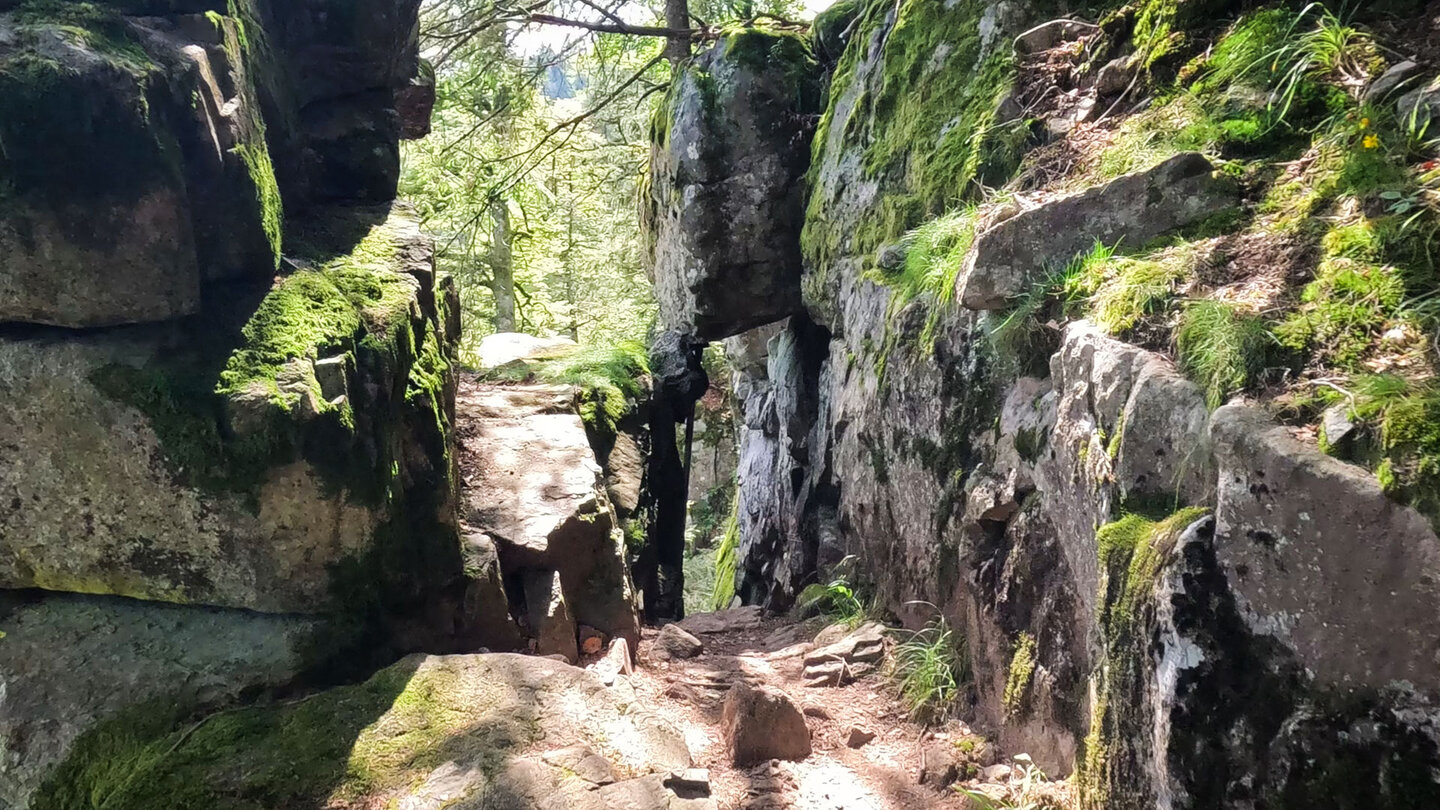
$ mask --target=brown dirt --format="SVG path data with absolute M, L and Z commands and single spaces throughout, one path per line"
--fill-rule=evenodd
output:
M 657 629 L 646 628 L 641 642 L 638 667 L 630 680 L 642 702 L 683 729 L 698 768 L 709 769 L 713 795 L 722 810 L 925 810 L 929 808 L 966 808 L 968 800 L 952 788 L 942 791 L 918 784 L 924 747 L 966 735 L 971 731 L 959 720 L 928 729 L 909 721 L 906 711 L 880 675 L 873 675 L 843 687 L 806 687 L 802 681 L 803 656 L 812 646 L 807 642 L 823 624 L 798 624 L 788 619 L 767 619 L 761 628 L 704 635 L 705 650 L 693 660 L 663 661 L 650 654 Z M 804 762 L 773 761 L 748 769 L 734 768 L 728 757 L 720 723 L 723 702 L 731 683 L 775 686 L 787 693 L 806 715 L 814 751 Z M 846 737 L 854 726 L 876 734 L 874 740 L 855 750 L 846 746 Z

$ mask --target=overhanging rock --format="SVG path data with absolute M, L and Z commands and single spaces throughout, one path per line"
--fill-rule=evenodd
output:
M 817 96 L 809 47 L 801 37 L 781 32 L 749 31 L 726 37 L 679 72 L 654 126 L 648 225 L 653 242 L 653 278 L 665 328 L 714 340 L 787 317 L 801 307 L 799 234 L 803 220 L 802 177 L 808 167 L 810 122 Z

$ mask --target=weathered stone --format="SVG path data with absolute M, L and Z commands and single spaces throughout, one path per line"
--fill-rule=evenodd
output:
M 756 606 L 746 606 L 721 611 L 690 616 L 678 623 L 678 627 L 694 635 L 701 635 L 757 629 L 763 626 L 762 608 Z
M 1430 122 L 1440 111 L 1440 77 L 1436 77 L 1426 84 L 1403 94 L 1396 102 L 1396 109 L 1399 119 L 1408 126 L 1413 122 L 1415 127 L 1422 128 Z
M 1133 64 L 1131 57 L 1121 57 L 1105 64 L 1096 75 L 1094 83 L 1094 90 L 1099 97 L 1104 98 L 1113 96 L 1127 89 L 1133 82 L 1138 66 Z
M 876 623 L 868 623 L 846 634 L 839 640 L 814 650 L 805 655 L 803 677 L 807 686 L 841 686 L 876 670 L 884 657 L 886 646 L 883 626 Z
M 1368 101 L 1381 100 L 1403 86 L 1414 77 L 1419 68 L 1417 63 L 1408 59 L 1404 59 L 1390 66 L 1379 76 L 1374 79 L 1364 90 L 1363 98 Z
M 653 274 L 662 320 L 667 329 L 694 333 L 707 341 L 738 334 L 752 327 L 781 319 L 800 309 L 800 259 L 798 235 L 804 214 L 800 180 L 808 164 L 809 149 L 796 130 L 815 101 L 810 54 L 802 39 L 785 34 L 755 31 L 726 36 L 677 74 L 651 156 L 650 227 L 654 241 Z
M 260 302 L 238 299 L 224 316 L 252 322 L 249 341 L 274 340 L 273 332 L 293 327 L 292 296 L 329 295 L 327 302 L 355 307 L 340 334 L 316 335 L 326 350 L 343 349 L 368 359 L 342 408 L 322 401 L 309 357 L 257 362 L 255 353 L 271 349 L 242 342 L 218 357 L 225 372 L 217 382 L 216 359 L 195 355 L 196 334 L 179 327 L 0 339 L 0 534 L 0 587 L 71 591 L 289 613 L 318 613 L 336 606 L 335 569 L 359 561 L 395 535 L 386 525 L 398 512 L 422 500 L 412 519 L 429 527 L 406 540 L 414 568 L 356 569 L 371 588 L 390 581 L 402 602 L 459 581 L 462 572 L 453 530 L 442 527 L 451 479 L 444 449 L 450 416 L 448 345 L 441 343 L 440 313 L 425 310 L 425 293 L 405 266 L 380 263 L 348 267 L 385 296 L 351 301 L 333 287 L 334 270 L 309 270 L 287 277 Z M 363 215 L 375 244 L 404 234 L 415 225 L 403 212 L 380 209 Z M 410 370 L 423 360 L 436 387 L 422 389 Z M 229 410 L 233 431 L 220 430 L 215 417 Z M 394 476 L 388 500 L 372 488 Z
M 676 623 L 671 623 L 662 627 L 655 640 L 653 648 L 656 656 L 662 659 L 686 659 L 696 657 L 704 651 L 704 645 L 700 640 Z
M 523 571 L 521 579 L 526 608 L 526 620 L 527 628 L 535 642 L 535 651 L 538 655 L 547 656 L 555 655 L 572 664 L 578 662 L 577 628 L 563 594 L 558 573 L 547 570 Z
M 1440 541 L 1424 516 L 1387 498 L 1372 475 L 1300 442 L 1254 407 L 1230 405 L 1214 413 L 1211 430 L 1221 473 L 1216 515 L 1216 550 L 1251 631 L 1283 641 L 1321 684 L 1344 689 L 1381 687 L 1403 681 L 1425 690 L 1440 690 L 1440 638 L 1432 631 L 1440 619 Z
M 803 760 L 811 754 L 811 743 L 804 717 L 785 693 L 771 686 L 750 687 L 742 682 L 732 686 L 724 704 L 721 723 L 732 762 L 738 767 L 747 767 L 770 759 Z
M 565 598 L 576 622 L 587 624 L 608 635 L 626 638 L 633 645 L 639 641 L 638 620 L 620 538 L 595 458 L 574 403 L 574 391 L 568 387 L 518 386 L 475 388 L 460 395 L 456 411 L 465 422 L 461 438 L 480 461 L 475 469 L 467 470 L 466 523 L 494 538 L 504 573 L 536 568 L 558 571 Z
M 181 791 L 193 801 L 220 807 L 237 795 L 263 795 L 276 806 L 306 806 L 337 791 L 359 805 L 433 809 L 461 806 L 546 810 L 569 808 L 630 808 L 648 810 L 713 808 L 713 804 L 687 804 L 664 788 L 665 775 L 691 767 L 683 736 L 667 722 L 604 686 L 593 673 L 542 658 L 509 654 L 484 655 L 408 657 L 361 684 L 326 691 L 308 699 L 248 710 L 249 734 L 234 736 L 222 715 L 200 725 L 182 717 L 180 728 L 189 730 L 171 739 L 142 737 L 128 745 L 164 744 L 172 755 L 148 761 L 143 779 L 122 780 L 106 797 L 119 807 L 160 807 Z M 77 778 L 112 773 L 115 768 L 132 765 L 136 749 L 122 747 L 94 760 L 78 763 Z M 604 785 L 607 764 L 612 774 L 650 774 Z M 393 755 L 398 741 L 404 742 L 404 756 Z
M 922 750 L 920 766 L 917 775 L 919 784 L 938 790 L 946 790 L 961 777 L 962 758 L 956 748 L 947 741 L 938 741 L 927 744 Z
M 68 756 L 78 737 L 105 718 L 128 707 L 155 700 L 170 704 L 188 699 L 217 706 L 255 689 L 285 684 L 307 664 L 300 653 L 323 626 L 314 620 L 224 610 L 162 605 L 122 599 L 57 594 L 35 598 L 0 592 L 0 746 L 0 806 L 24 808 L 49 771 Z
M 1141 245 L 1165 233 L 1237 206 L 1238 190 L 1232 182 L 1217 176 L 1211 163 L 1199 153 L 1183 153 L 1152 168 L 1127 175 L 1075 195 L 1048 202 L 1003 221 L 981 234 L 967 257 L 959 285 L 959 299 L 965 307 L 980 310 L 1001 309 L 1053 270 L 1058 270 L 1076 256 L 1090 249 L 1095 243 Z
M 847 747 L 854 749 L 859 749 L 875 739 L 876 735 L 873 731 L 857 726 L 852 726 L 848 731 L 845 737 L 845 743 Z
M 516 362 L 524 362 L 555 357 L 573 350 L 577 345 L 574 341 L 563 337 L 541 337 L 514 332 L 488 334 L 481 341 L 476 351 L 477 367 L 481 370 L 495 369 Z
M 607 685 L 613 684 L 622 675 L 628 676 L 634 673 L 632 659 L 626 639 L 622 638 L 612 639 L 605 656 L 587 667 L 597 673 Z
M 433 67 L 428 61 L 421 59 L 417 74 L 410 79 L 409 83 L 396 92 L 395 105 L 401 121 L 401 138 L 407 140 L 417 140 L 425 137 L 431 132 L 431 119 L 437 99 L 436 79 Z
M 493 540 L 482 533 L 466 530 L 461 537 L 462 566 L 465 573 L 465 590 L 462 598 L 457 633 L 463 640 L 461 649 L 470 650 L 483 647 L 489 650 L 504 651 L 521 649 L 523 637 L 510 614 L 509 604 L 501 577 L 501 569 Z

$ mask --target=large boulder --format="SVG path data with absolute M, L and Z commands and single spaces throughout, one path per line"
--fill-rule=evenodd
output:
M 558 571 L 561 589 L 573 620 L 638 645 L 639 626 L 621 537 L 598 464 L 576 407 L 574 388 L 565 386 L 465 386 L 457 405 L 467 459 L 464 517 L 468 525 L 494 539 L 505 577 L 536 571 Z
M 1440 621 L 1440 541 L 1425 516 L 1388 498 L 1369 472 L 1331 457 L 1298 440 L 1257 408 L 1236 404 L 1223 407 L 1214 413 L 1211 428 L 1219 470 L 1215 550 L 1251 630 L 1281 640 L 1321 682 L 1342 689 L 1377 689 L 1400 681 L 1431 692 L 1440 691 L 1440 637 L 1434 631 Z
M 294 677 L 305 664 L 304 652 L 323 628 L 315 620 L 286 616 L 269 616 L 241 611 L 191 608 L 120 599 L 69 595 L 23 596 L 0 594 L 0 741 L 0 806 L 23 808 L 49 772 L 75 749 L 76 739 L 107 717 L 132 706 L 164 698 L 219 705 L 267 686 L 280 686 Z
M 229 17 L 130 20 L 105 9 L 66 11 L 48 6 L 0 15 L 0 191 L 0 320 L 80 327 L 167 320 L 197 312 L 202 280 L 272 274 L 278 261 L 282 212 L 250 70 L 255 69 L 238 21 Z
M 1004 220 L 979 235 L 965 263 L 959 283 L 959 298 L 964 307 L 981 310 L 1003 309 L 1011 301 L 1097 244 L 1138 249 L 1161 235 L 1237 206 L 1239 201 L 1237 184 L 1219 176 L 1210 161 L 1198 153 L 1181 153 L 1147 170 L 1135 172 L 1067 197 L 1048 202 Z
M 312 252 L 312 267 L 287 276 L 262 295 L 234 296 L 197 332 L 175 329 L 0 337 L 0 587 L 68 591 L 289 613 L 318 613 L 373 596 L 368 589 L 387 580 L 416 598 L 461 576 L 460 551 L 454 527 L 454 484 L 447 447 L 453 395 L 446 322 L 453 314 L 438 305 L 427 243 L 410 213 L 386 207 L 348 211 L 326 220 L 320 233 L 354 233 L 340 245 Z
M 812 750 L 809 731 L 802 713 L 784 692 L 772 686 L 749 686 L 741 681 L 731 686 L 723 707 L 721 723 L 730 756 L 734 765 L 743 768 L 772 759 L 799 761 L 809 756 Z
M 649 230 L 654 244 L 653 278 L 665 328 L 694 333 L 707 341 L 720 338 L 790 315 L 800 308 L 800 253 L 798 236 L 803 219 L 802 178 L 808 165 L 807 114 L 815 112 L 818 96 L 812 73 L 813 60 L 804 39 L 789 33 L 756 30 L 727 35 L 677 73 L 665 105 L 657 115 L 652 146 Z
M 271 23 L 271 42 L 283 67 L 285 92 L 276 104 L 289 109 L 290 120 L 283 133 L 278 173 L 287 201 L 297 207 L 337 200 L 376 202 L 395 198 L 400 169 L 399 140 L 408 132 L 415 135 L 425 126 L 425 76 L 418 54 L 419 0 L 256 0 Z
M 40 806 L 76 806 L 95 789 L 104 789 L 106 806 L 117 809 L 232 807 L 239 796 L 266 807 L 394 807 L 411 808 L 474 807 L 527 809 L 632 807 L 642 810 L 714 808 L 711 802 L 687 803 L 663 786 L 667 775 L 690 767 L 691 758 L 682 734 L 667 722 L 600 681 L 596 674 L 545 658 L 510 654 L 413 656 L 383 670 L 365 682 L 316 694 L 306 699 L 216 714 L 198 723 L 161 705 L 148 716 L 128 717 L 128 726 L 103 726 L 85 739 L 37 798 Z M 167 753 L 163 756 L 141 756 L 142 747 Z

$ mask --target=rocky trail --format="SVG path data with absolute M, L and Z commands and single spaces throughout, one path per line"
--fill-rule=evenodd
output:
M 878 623 L 857 627 L 766 615 L 754 607 L 693 616 L 675 625 L 644 629 L 637 664 L 630 674 L 613 676 L 622 689 L 633 689 L 641 704 L 681 729 L 697 769 L 703 769 L 710 795 L 719 810 L 901 810 L 974 806 L 957 785 L 1003 799 L 1023 770 L 1002 761 L 998 751 L 958 720 L 930 729 L 911 721 L 905 707 L 883 677 L 892 642 Z M 1060 784 L 1046 784 L 1031 795 L 1063 807 L 1066 795 Z M 588 665 L 603 672 L 613 671 L 613 656 Z

